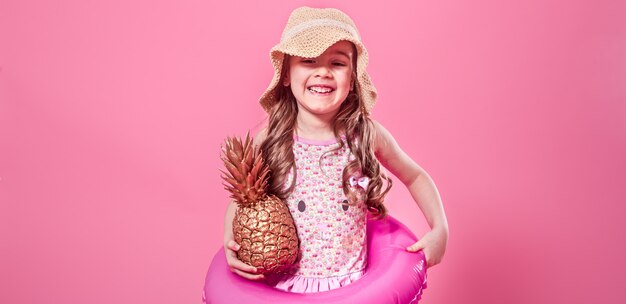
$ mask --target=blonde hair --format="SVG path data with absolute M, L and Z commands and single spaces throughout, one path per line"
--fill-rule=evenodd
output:
M 391 179 L 381 171 L 380 164 L 374 154 L 375 128 L 373 121 L 364 113 L 363 99 L 360 95 L 359 81 L 354 81 L 355 86 L 341 105 L 337 114 L 333 119 L 333 132 L 340 145 L 327 153 L 333 152 L 344 148 L 346 143 L 355 158 L 347 164 L 342 173 L 343 189 L 345 195 L 350 198 L 348 190 L 350 176 L 359 171 L 370 179 L 367 191 L 366 207 L 378 219 L 385 217 L 387 211 L 383 203 L 386 195 L 393 185 Z M 277 102 L 270 108 L 267 130 L 267 136 L 261 144 L 262 155 L 272 171 L 269 181 L 269 192 L 285 200 L 294 189 L 297 171 L 295 165 L 293 150 L 294 140 L 293 136 L 298 112 L 297 102 L 289 87 L 280 85 L 289 68 L 289 55 L 285 55 L 282 67 L 281 79 L 276 89 Z M 293 179 L 288 187 L 284 186 L 290 171 L 293 171 Z M 356 79 L 356 55 L 353 59 L 352 79 Z M 354 54 L 358 54 L 353 44 Z M 340 138 L 345 134 L 345 142 Z M 357 203 L 352 199 L 351 204 Z

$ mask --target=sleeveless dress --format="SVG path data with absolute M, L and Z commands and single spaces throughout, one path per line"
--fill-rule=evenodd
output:
M 335 140 L 325 141 L 309 140 L 294 136 L 294 153 L 297 176 L 295 188 L 286 201 L 295 223 L 300 243 L 300 253 L 297 261 L 292 267 L 283 273 L 266 275 L 265 283 L 278 289 L 289 292 L 304 293 L 327 291 L 350 284 L 363 276 L 367 262 L 367 242 L 366 237 L 367 209 L 363 195 L 348 205 L 348 199 L 343 192 L 342 181 L 343 169 L 354 157 L 346 144 L 341 150 L 325 154 L 324 153 L 338 147 L 339 143 Z M 350 193 L 357 192 L 364 193 L 367 184 L 353 182 L 359 175 L 350 178 Z M 286 185 L 290 185 L 294 174 L 289 174 Z

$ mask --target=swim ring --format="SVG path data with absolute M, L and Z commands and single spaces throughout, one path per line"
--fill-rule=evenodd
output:
M 206 276 L 203 294 L 203 302 L 210 304 L 253 303 L 270 303 L 274 304 L 293 303 L 366 303 L 378 304 L 385 303 L 417 303 L 426 287 L 427 270 L 425 257 L 422 250 L 413 254 L 404 249 L 418 240 L 409 229 L 390 215 L 384 219 L 380 220 L 369 219 L 367 224 L 368 246 L 368 264 L 365 275 L 356 282 L 334 290 L 316 293 L 297 293 L 285 292 L 266 285 L 262 282 L 251 281 L 232 273 L 227 265 L 223 247 L 215 254 Z

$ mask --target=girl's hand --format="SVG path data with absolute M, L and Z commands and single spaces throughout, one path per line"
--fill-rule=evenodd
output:
M 256 281 L 264 279 L 264 274 L 255 274 L 257 270 L 255 267 L 246 264 L 237 258 L 237 252 L 241 246 L 231 239 L 224 247 L 227 263 L 231 271 L 247 279 Z
M 448 236 L 448 232 L 447 229 L 439 229 L 435 228 L 429 232 L 424 235 L 419 241 L 412 245 L 406 248 L 407 251 L 412 252 L 416 252 L 420 250 L 423 250 L 426 259 L 427 267 L 429 268 L 440 263 L 444 255 L 446 248 Z

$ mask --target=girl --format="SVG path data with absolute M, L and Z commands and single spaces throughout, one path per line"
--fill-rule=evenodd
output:
M 319 292 L 344 286 L 358 280 L 364 273 L 367 261 L 365 230 L 368 212 L 379 219 L 387 215 L 383 200 L 391 185 L 391 181 L 380 169 L 381 163 L 401 181 L 405 184 L 425 216 L 432 229 L 417 242 L 405 249 L 411 252 L 424 251 L 428 268 L 438 264 L 444 255 L 448 236 L 448 224 L 439 195 L 433 182 L 427 173 L 402 151 L 390 133 L 379 123 L 369 117 L 378 95 L 365 69 L 368 62 L 368 54 L 350 17 L 336 9 L 319 9 L 302 7 L 293 11 L 283 32 L 280 43 L 270 50 L 275 73 L 270 85 L 260 99 L 260 104 L 269 114 L 268 125 L 255 136 L 254 141 L 261 149 L 264 157 L 271 169 L 270 190 L 287 204 L 296 224 L 300 243 L 300 258 L 287 273 L 268 275 L 255 274 L 255 268 L 245 264 L 235 257 L 239 246 L 233 239 L 231 223 L 237 206 L 231 203 L 226 214 L 224 244 L 227 262 L 232 272 L 251 280 L 263 280 L 270 285 L 289 292 Z

